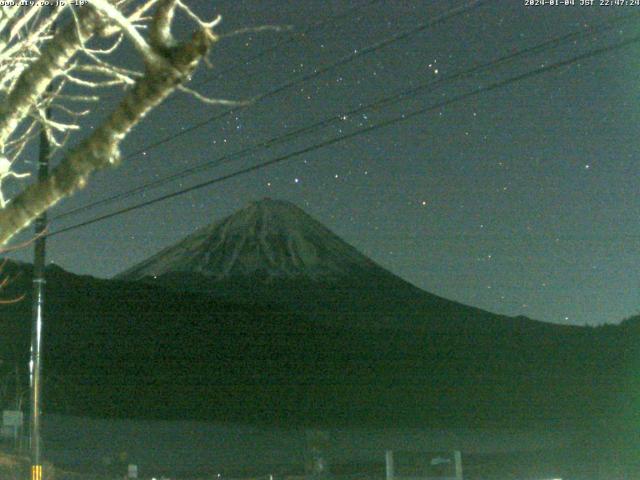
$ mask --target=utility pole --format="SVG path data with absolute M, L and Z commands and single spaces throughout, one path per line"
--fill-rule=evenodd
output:
M 32 312 L 30 363 L 30 440 L 31 480 L 42 480 L 42 468 L 41 435 L 40 431 L 41 419 L 42 364 L 41 360 L 42 332 L 44 314 L 45 274 L 46 240 L 47 215 L 46 211 L 35 220 L 35 234 L 33 276 Z M 39 182 L 45 181 L 49 174 L 50 145 L 43 124 L 40 134 L 38 168 L 38 173 L 37 177 Z M 49 118 L 50 112 L 48 107 L 45 112 L 45 118 Z
M 45 275 L 47 214 L 46 209 L 35 221 L 35 234 L 33 276 L 31 341 L 30 358 L 30 459 L 31 466 L 30 473 L 30 480 L 43 480 L 43 467 L 41 441 L 42 379 L 42 344 L 45 291 L 46 280 Z M 46 127 L 43 122 L 40 130 L 37 180 L 42 183 L 49 178 L 49 162 L 51 154 L 51 146 L 46 133 Z M 45 120 L 51 118 L 51 109 L 47 106 L 44 113 Z M 55 20 L 50 29 L 51 33 L 55 34 L 57 29 Z M 48 12 L 53 13 L 56 7 L 52 3 Z M 52 92 L 52 86 L 48 85 L 47 92 Z

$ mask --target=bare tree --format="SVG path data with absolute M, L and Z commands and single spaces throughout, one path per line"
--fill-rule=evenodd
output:
M 184 85 L 218 38 L 213 31 L 220 18 L 207 22 L 201 19 L 181 0 L 88 0 L 84 6 L 68 3 L 52 8 L 36 6 L 0 6 L 0 245 L 4 244 L 29 224 L 41 213 L 85 185 L 92 172 L 117 164 L 120 158 L 119 146 L 128 133 L 151 110 L 177 89 L 202 97 Z M 16 169 L 26 145 L 38 135 L 40 128 L 44 129 L 51 145 L 64 153 L 63 157 L 46 181 L 32 183 L 10 200 L 1 195 L 2 183 L 29 174 Z M 64 149 L 69 135 L 85 133 L 80 129 L 79 120 L 100 97 L 101 87 L 123 87 L 124 97 L 98 127 L 92 130 L 72 149 Z M 144 68 L 136 71 L 114 63 L 112 54 L 123 44 L 131 44 L 143 61 Z M 180 42 L 171 34 L 176 12 L 185 15 L 194 23 L 194 32 L 188 40 Z M 59 112 L 53 121 L 45 113 L 49 109 Z M 55 22 L 62 24 L 53 34 L 51 27 Z

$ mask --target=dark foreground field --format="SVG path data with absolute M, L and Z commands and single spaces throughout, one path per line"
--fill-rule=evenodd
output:
M 94 419 L 53 415 L 45 418 L 44 444 L 47 460 L 56 467 L 55 479 L 109 479 L 122 478 L 129 463 L 138 465 L 141 478 L 217 479 L 219 474 L 226 479 L 281 478 L 304 475 L 309 452 L 306 430 L 182 421 L 147 421 Z M 614 435 L 608 437 L 606 431 L 528 430 L 500 430 L 388 429 L 355 428 L 325 430 L 327 441 L 324 452 L 332 475 L 337 480 L 384 479 L 384 450 L 437 452 L 458 449 L 462 451 L 465 480 L 529 480 L 540 479 L 611 480 L 640 478 L 640 464 L 632 449 L 624 447 Z M 0 478 L 23 478 L 10 476 L 20 470 L 19 464 L 3 461 L 0 465 Z

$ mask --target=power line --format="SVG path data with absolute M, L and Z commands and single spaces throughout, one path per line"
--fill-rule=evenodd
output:
M 640 42 L 640 35 L 621 42 L 594 50 L 566 60 L 561 61 L 503 80 L 492 83 L 484 87 L 457 96 L 430 106 L 423 108 L 389 119 L 359 130 L 324 141 L 278 157 L 271 160 L 242 169 L 180 190 L 103 215 L 53 232 L 46 236 L 52 236 L 79 228 L 138 209 L 178 196 L 252 172 L 263 169 L 269 166 L 289 160 L 293 158 L 327 146 L 384 128 L 390 125 L 407 121 L 417 116 L 430 112 L 459 101 L 501 88 L 513 83 L 555 70 L 570 65 L 579 61 L 616 50 Z
M 54 220 L 77 214 L 94 208 L 127 198 L 144 191 L 161 186 L 175 180 L 189 176 L 200 171 L 242 158 L 263 148 L 269 148 L 273 146 L 324 127 L 346 116 L 352 116 L 364 111 L 384 106 L 396 101 L 403 100 L 418 94 L 430 87 L 436 88 L 449 81 L 463 79 L 527 55 L 537 54 L 567 41 L 595 35 L 616 27 L 620 23 L 638 18 L 640 14 L 633 14 L 596 25 L 587 30 L 568 33 L 533 46 L 506 55 L 498 59 L 471 67 L 447 76 L 442 76 L 438 80 L 425 82 L 415 87 L 400 91 L 392 95 L 345 112 L 340 113 L 306 126 L 297 129 L 203 163 L 199 165 L 181 170 L 177 172 L 134 188 L 73 209 L 53 217 Z
M 400 32 L 376 43 L 355 51 L 324 67 L 316 69 L 312 72 L 295 80 L 284 83 L 253 98 L 249 105 L 229 109 L 219 114 L 210 117 L 178 132 L 151 143 L 123 157 L 123 161 L 134 157 L 144 152 L 158 147 L 199 128 L 220 119 L 239 112 L 263 100 L 276 95 L 285 90 L 300 83 L 308 81 L 336 68 L 349 63 L 356 59 L 375 52 L 392 44 L 403 40 L 422 31 L 473 10 L 493 0 L 474 0 L 462 7 L 453 8 L 431 21 L 423 23 L 406 31 Z

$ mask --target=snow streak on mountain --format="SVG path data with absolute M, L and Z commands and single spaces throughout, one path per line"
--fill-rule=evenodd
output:
M 170 273 L 187 273 L 198 274 L 217 280 L 241 277 L 256 277 L 266 280 L 301 278 L 319 280 L 338 278 L 373 270 L 383 270 L 302 210 L 291 203 L 267 198 L 250 204 L 245 208 L 220 221 L 200 229 L 177 244 L 167 248 L 121 274 L 117 278 L 131 280 L 159 276 Z

